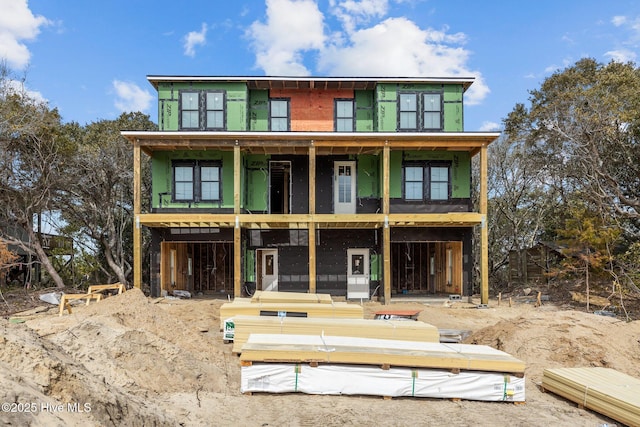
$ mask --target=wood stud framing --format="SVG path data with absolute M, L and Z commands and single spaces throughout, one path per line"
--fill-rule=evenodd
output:
M 317 229 L 382 228 L 383 295 L 385 305 L 391 301 L 391 227 L 469 227 L 480 226 L 480 272 L 481 304 L 488 304 L 488 252 L 487 207 L 487 146 L 499 135 L 490 133 L 447 133 L 415 135 L 411 134 L 390 134 L 386 140 L 384 134 L 351 134 L 347 136 L 329 133 L 309 135 L 305 132 L 290 132 L 286 134 L 249 132 L 226 134 L 211 132 L 147 132 L 128 131 L 121 133 L 133 143 L 134 169 L 134 271 L 133 286 L 141 287 L 142 258 L 141 226 L 160 227 L 209 227 L 234 228 L 234 296 L 241 296 L 242 264 L 242 229 L 307 229 L 309 233 L 309 292 L 316 293 L 316 267 L 315 234 Z M 141 151 L 149 155 L 158 150 L 172 150 L 177 148 L 233 150 L 234 203 L 233 214 L 219 214 L 197 213 L 191 214 L 141 213 L 141 162 L 140 155 Z M 480 154 L 480 195 L 479 212 L 462 212 L 435 214 L 390 214 L 390 158 L 392 150 L 447 150 L 468 151 L 472 156 Z M 294 154 L 307 155 L 309 159 L 309 214 L 243 214 L 241 208 L 242 154 Z M 375 214 L 319 214 L 315 213 L 316 155 L 343 154 L 357 155 L 362 153 L 382 155 L 382 212 Z

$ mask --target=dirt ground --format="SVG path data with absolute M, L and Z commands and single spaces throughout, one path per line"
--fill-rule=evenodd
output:
M 526 362 L 526 404 L 409 398 L 382 399 L 377 397 L 288 394 L 281 395 L 267 394 L 241 395 L 240 390 L 240 365 L 229 344 L 224 344 L 219 329 L 219 307 L 227 300 L 199 297 L 188 300 L 151 299 L 136 289 L 95 303 L 75 306 L 72 314 L 57 315 L 57 307 L 47 306 L 0 319 L 0 424 L 22 426 L 156 426 L 351 426 L 601 426 L 615 422 L 540 389 L 543 368 L 605 366 L 640 378 L 640 321 L 626 321 L 544 302 L 539 308 L 527 299 L 512 303 L 491 301 L 488 308 L 477 308 L 478 302 L 393 302 L 391 309 L 414 308 L 422 311 L 418 319 L 441 328 L 472 331 L 465 342 L 489 345 L 504 351 Z M 382 307 L 378 302 L 366 302 L 364 306 L 366 319 Z

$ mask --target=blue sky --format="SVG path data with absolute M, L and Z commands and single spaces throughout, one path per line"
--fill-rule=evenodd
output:
M 27 89 L 60 110 L 64 121 L 83 124 L 117 117 L 122 111 L 142 111 L 157 119 L 156 93 L 146 79 L 147 75 L 325 76 L 422 77 L 465 76 L 477 79 L 465 96 L 465 131 L 498 130 L 502 121 L 518 102 L 527 103 L 529 90 L 538 88 L 544 78 L 586 56 L 604 63 L 614 60 L 635 62 L 640 51 L 640 2 L 628 0 L 463 1 L 459 0 L 251 0 L 220 1 L 204 0 L 175 1 L 157 0 L 0 0 L 0 55 L 14 72 L 26 73 Z

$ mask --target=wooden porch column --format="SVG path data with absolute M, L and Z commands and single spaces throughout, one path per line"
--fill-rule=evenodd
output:
M 389 203 L 390 195 L 389 197 L 390 185 L 389 181 L 390 177 L 390 150 L 387 142 L 385 142 L 385 146 L 383 148 L 383 207 L 384 220 L 383 231 L 383 270 L 384 304 L 386 305 L 390 304 L 391 296 L 391 255 L 390 251 L 391 247 L 390 242 L 390 231 L 388 217 L 390 208 Z
M 315 195 L 316 183 L 315 179 L 316 175 L 316 152 L 312 142 L 309 148 L 309 212 L 311 219 L 308 225 L 308 243 L 309 283 L 309 293 L 316 293 L 316 255 L 315 222 L 314 218 L 315 212 Z
M 237 142 L 234 148 L 234 212 L 235 216 L 234 235 L 234 297 L 240 297 L 242 290 L 242 267 L 241 258 L 242 254 L 241 229 L 239 218 L 240 211 L 241 189 L 241 154 L 240 147 Z
M 140 289 L 141 288 L 142 274 L 142 264 L 141 253 L 142 249 L 141 238 L 141 227 L 139 219 L 139 216 L 141 212 L 141 154 L 140 143 L 136 140 L 133 145 L 133 199 L 134 204 L 133 245 L 133 286 Z
M 480 151 L 480 179 L 479 212 L 482 216 L 480 239 L 481 246 L 480 261 L 480 265 L 481 275 L 480 279 L 481 299 L 481 304 L 488 304 L 489 294 L 489 288 L 488 253 L 488 226 L 487 222 L 488 172 L 488 151 L 485 144 Z

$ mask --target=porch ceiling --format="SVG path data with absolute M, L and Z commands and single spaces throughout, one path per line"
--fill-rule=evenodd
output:
M 384 227 L 385 223 L 392 227 L 469 227 L 481 224 L 484 215 L 476 213 L 407 214 L 391 214 L 387 216 L 380 214 L 319 214 L 311 215 L 303 214 L 299 215 L 269 214 L 242 214 L 238 215 L 228 214 L 191 214 L 187 213 L 175 214 L 152 213 L 138 215 L 139 223 L 149 227 L 172 228 L 233 228 L 237 225 L 243 228 L 252 229 L 307 229 L 311 223 L 315 229 L 367 229 Z
M 238 145 L 243 151 L 253 154 L 275 154 L 304 155 L 308 153 L 310 147 L 315 147 L 317 155 L 355 154 L 378 154 L 386 145 L 391 149 L 468 151 L 474 154 L 482 147 L 487 146 L 499 137 L 499 133 L 491 132 L 455 132 L 419 133 L 385 133 L 381 132 L 369 133 L 360 132 L 352 133 L 325 132 L 160 132 L 125 131 L 121 133 L 133 143 L 138 143 L 143 151 L 150 156 L 155 151 L 192 150 L 231 150 Z

